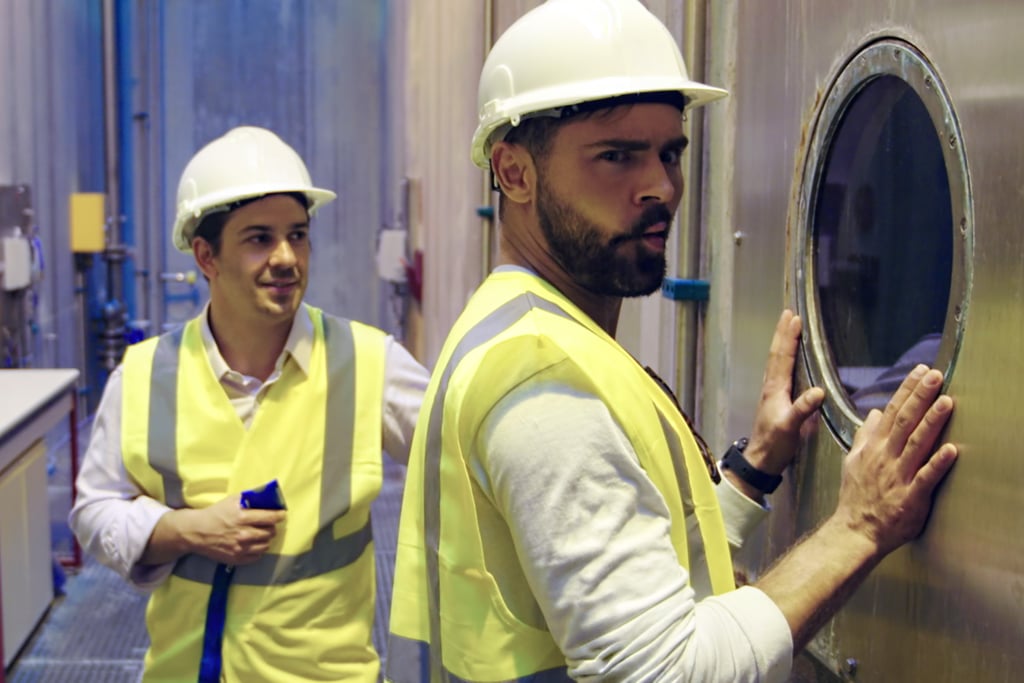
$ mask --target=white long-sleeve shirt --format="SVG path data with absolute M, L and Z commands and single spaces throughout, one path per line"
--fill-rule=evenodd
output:
M 138 564 L 157 522 L 170 508 L 148 496 L 130 479 L 124 466 L 121 447 L 122 369 L 119 365 L 110 375 L 94 418 L 90 440 L 76 481 L 77 497 L 69 516 L 69 523 L 83 549 L 141 590 L 151 590 L 168 577 L 174 564 L 151 566 Z M 429 374 L 394 337 L 388 336 L 386 341 L 382 421 L 382 447 L 391 457 L 404 464 L 408 461 L 409 448 Z M 309 369 L 314 333 L 306 307 L 300 308 L 274 371 L 265 382 L 231 370 L 219 350 L 208 325 L 208 305 L 201 317 L 201 335 L 212 368 L 242 421 L 248 427 L 268 390 L 279 378 L 285 363 L 295 363 L 304 374 Z
M 524 621 L 547 626 L 566 657 L 570 675 L 579 681 L 769 682 L 786 680 L 792 664 L 792 640 L 787 620 L 771 599 L 753 586 L 712 597 L 702 546 L 692 513 L 687 517 L 692 575 L 680 566 L 669 536 L 669 508 L 641 465 L 624 433 L 601 400 L 543 380 L 529 381 L 502 399 L 491 411 L 479 434 L 470 467 L 476 482 L 502 513 L 509 529 L 486 529 L 488 561 L 500 586 L 507 577 L 502 572 L 523 572 L 533 594 L 509 606 Z M 736 548 L 767 511 L 724 480 L 717 488 L 730 545 Z

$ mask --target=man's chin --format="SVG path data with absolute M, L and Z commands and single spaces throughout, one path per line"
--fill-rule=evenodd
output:
M 264 302 L 262 309 L 267 317 L 276 321 L 288 320 L 292 319 L 300 306 L 301 300 L 278 301 L 272 300 Z

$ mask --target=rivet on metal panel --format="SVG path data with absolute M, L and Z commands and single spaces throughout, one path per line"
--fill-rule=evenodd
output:
M 961 217 L 959 223 L 959 229 L 962 236 L 966 238 L 967 230 L 967 221 L 966 217 Z
M 962 314 L 962 307 L 960 304 L 956 304 L 954 311 L 954 318 L 957 323 L 961 322 Z
M 924 84 L 927 89 L 931 89 L 933 85 L 932 80 L 930 76 L 926 76 L 924 80 Z
M 733 234 L 734 243 L 737 245 L 741 244 L 745 235 L 742 231 L 735 231 Z
M 948 140 L 949 147 L 952 149 L 956 149 L 957 140 L 955 135 L 951 134 L 950 133 Z
M 856 658 L 847 658 L 843 664 L 841 673 L 844 677 L 844 680 L 851 680 L 856 676 L 858 665 Z

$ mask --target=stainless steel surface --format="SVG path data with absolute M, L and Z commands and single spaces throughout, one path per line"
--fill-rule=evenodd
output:
M 197 149 L 235 125 L 259 125 L 273 129 L 305 159 L 314 183 L 338 192 L 338 199 L 320 210 L 312 221 L 312 253 L 308 300 L 330 312 L 376 324 L 380 321 L 383 288 L 375 269 L 376 234 L 394 212 L 394 192 L 402 169 L 391 168 L 386 137 L 394 117 L 403 117 L 406 112 L 392 109 L 388 101 L 388 65 L 392 53 L 384 48 L 389 13 L 406 11 L 390 2 L 310 2 L 294 0 L 266 3 L 226 0 L 215 2 L 146 2 L 143 11 L 158 28 L 159 60 L 150 74 L 160 85 L 140 105 L 150 114 L 152 148 L 162 155 L 158 173 L 162 194 L 135 223 L 146 226 L 162 250 L 149 264 L 154 273 L 184 271 L 194 267 L 192 256 L 177 252 L 169 243 L 178 179 L 188 160 Z M 178 298 L 180 288 L 155 284 L 164 293 L 164 315 L 154 328 L 184 320 L 197 312 L 190 297 Z M 205 281 L 197 282 L 205 298 Z
M 1024 322 L 1024 235 L 1017 224 L 1024 207 L 1024 148 L 1013 136 L 1024 116 L 1024 75 L 1017 66 L 1024 61 L 1024 4 L 1007 0 L 967 4 L 949 0 L 867 0 L 857 3 L 806 1 L 714 4 L 709 41 L 713 82 L 731 90 L 729 105 L 712 111 L 710 182 L 726 185 L 708 188 L 712 206 L 709 234 L 717 263 L 734 263 L 715 299 L 709 340 L 729 346 L 730 366 L 710 357 L 703 387 L 720 422 L 737 437 L 751 422 L 771 329 L 782 305 L 796 306 L 799 294 L 793 276 L 800 250 L 795 242 L 802 170 L 812 139 L 814 119 L 833 79 L 864 45 L 881 38 L 895 38 L 913 45 L 932 65 L 958 115 L 974 211 L 974 244 L 967 316 L 955 365 L 946 379 L 957 408 L 945 437 L 959 445 L 960 459 L 940 491 L 924 536 L 885 559 L 812 646 L 817 680 L 896 681 L 1017 681 L 1024 662 L 1024 539 L 1017 521 L 1024 466 L 1015 429 L 1024 391 L 1019 349 Z M 773 523 L 741 559 L 757 573 L 794 540 L 818 523 L 835 506 L 844 447 L 821 421 L 785 485 L 773 497 Z M 797 370 L 801 386 L 807 386 L 807 368 Z M 736 231 L 745 236 L 738 245 L 731 237 Z M 947 333 L 959 324 L 947 320 Z

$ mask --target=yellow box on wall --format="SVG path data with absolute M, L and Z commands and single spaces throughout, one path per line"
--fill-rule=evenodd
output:
M 106 195 L 102 193 L 73 193 L 70 198 L 69 208 L 70 220 L 70 243 L 72 252 L 79 253 L 92 253 L 104 251 L 105 243 L 105 225 L 106 221 L 105 202 Z

